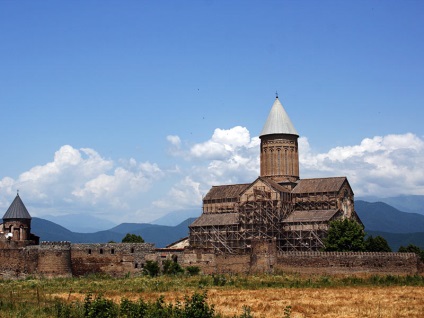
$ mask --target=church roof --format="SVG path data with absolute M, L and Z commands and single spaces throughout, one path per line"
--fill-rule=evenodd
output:
M 212 187 L 203 199 L 204 201 L 211 200 L 216 200 L 228 198 L 238 198 L 241 193 L 250 186 L 250 182 L 249 184 L 238 184 L 230 185 L 212 186 Z
M 192 223 L 189 227 L 214 226 L 221 226 L 238 224 L 238 213 L 204 213 Z
M 308 193 L 318 193 L 333 192 L 337 192 L 342 188 L 343 184 L 347 179 L 346 177 L 331 177 L 329 178 L 324 178 L 304 179 L 300 179 L 295 187 L 292 191 L 293 194 Z
M 3 220 L 10 219 L 31 219 L 31 217 L 20 197 L 18 193 L 17 195 L 12 203 L 6 212 L 3 217 Z
M 260 135 L 261 136 L 273 134 L 287 134 L 298 135 L 298 133 L 294 127 L 287 113 L 281 103 L 277 97 L 274 102 L 265 124 Z
M 310 210 L 306 211 L 305 210 L 301 211 L 295 211 L 290 214 L 287 218 L 283 220 L 283 223 L 296 223 L 300 222 L 307 223 L 314 222 L 327 221 L 331 220 L 338 211 L 339 210 Z

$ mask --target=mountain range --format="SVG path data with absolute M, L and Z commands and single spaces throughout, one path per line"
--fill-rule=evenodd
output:
M 74 243 L 102 243 L 111 241 L 120 242 L 127 233 L 131 233 L 141 235 L 145 241 L 153 243 L 158 247 L 163 247 L 188 235 L 188 227 L 200 213 L 201 209 L 190 210 L 173 212 L 164 217 L 157 220 L 155 222 L 164 224 L 140 223 L 123 223 L 106 230 L 98 231 L 91 233 L 73 232 L 64 227 L 53 222 L 43 219 L 34 217 L 32 221 L 32 232 L 39 236 L 41 240 L 50 241 L 70 241 Z M 386 239 L 393 250 L 395 251 L 402 245 L 414 244 L 424 249 L 424 214 L 403 212 L 386 203 L 380 202 L 369 202 L 361 200 L 355 200 L 355 209 L 364 224 L 366 233 L 373 236 L 380 235 Z M 180 222 L 174 226 L 173 222 Z M 182 216 L 185 220 L 181 221 Z

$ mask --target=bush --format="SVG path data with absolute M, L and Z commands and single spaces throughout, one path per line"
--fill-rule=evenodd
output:
M 184 271 L 180 265 L 176 262 L 172 260 L 165 260 L 163 263 L 163 274 L 170 275 L 175 275 L 179 273 L 183 273 Z
M 88 294 L 84 301 L 84 317 L 103 318 L 114 318 L 118 316 L 119 310 L 118 306 L 111 300 L 107 300 L 100 295 L 93 300 L 91 294 Z
M 185 268 L 187 272 L 190 276 L 194 276 L 199 274 L 200 272 L 200 268 L 197 266 L 188 266 Z
M 152 277 L 158 276 L 160 269 L 158 262 L 156 261 L 147 260 L 143 270 L 144 274 L 148 275 Z

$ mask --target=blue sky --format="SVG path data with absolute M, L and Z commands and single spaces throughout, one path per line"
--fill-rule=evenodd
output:
M 422 122 L 424 117 L 424 2 L 420 1 L 15 1 L 0 1 L 0 209 L 5 211 L 18 190 L 32 215 L 89 213 L 118 222 L 142 222 L 151 220 L 174 210 L 200 207 L 202 197 L 212 185 L 253 181 L 258 175 L 258 137 L 274 100 L 276 91 L 301 137 L 301 178 L 347 175 L 356 195 L 388 196 L 406 194 L 424 194 L 424 135 Z

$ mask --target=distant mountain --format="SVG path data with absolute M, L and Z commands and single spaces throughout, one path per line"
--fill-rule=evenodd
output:
M 359 200 L 355 200 L 355 209 L 364 224 L 366 231 L 375 231 L 395 233 L 407 233 L 424 232 L 424 215 L 413 213 L 402 212 L 387 204 L 382 202 L 371 203 Z
M 43 219 L 45 219 L 60 225 L 74 232 L 85 233 L 91 233 L 99 231 L 107 230 L 117 225 L 116 223 L 97 217 L 93 216 L 89 214 L 68 214 L 66 215 L 57 216 L 49 215 L 43 216 Z M 82 219 L 85 222 L 81 222 Z
M 121 242 L 126 233 L 131 233 L 141 235 L 146 242 L 153 243 L 158 247 L 164 247 L 184 237 L 188 236 L 188 225 L 192 223 L 194 219 L 188 219 L 176 226 L 165 226 L 139 223 L 124 223 L 109 230 L 92 233 L 81 233 L 73 232 L 53 222 L 39 218 L 34 217 L 32 220 L 32 233 L 39 236 L 41 241 L 69 241 L 73 243 L 105 243 L 110 241 Z
M 101 231 L 93 233 L 81 233 L 73 232 L 53 222 L 39 218 L 33 216 L 31 224 L 31 232 L 40 237 L 40 241 L 70 241 L 73 243 L 99 243 L 113 241 L 117 242 L 121 242 L 124 235 L 111 231 Z
M 372 196 L 358 198 L 358 200 L 361 200 L 369 202 L 382 202 L 388 204 L 397 209 L 401 211 L 406 212 L 424 214 L 424 195 L 403 195 L 400 196 L 385 198 L 372 197 Z
M 202 208 L 200 207 L 195 209 L 181 210 L 171 212 L 162 217 L 157 219 L 149 223 L 160 225 L 173 226 L 177 225 L 186 220 L 190 218 L 195 218 L 199 217 L 202 212 Z

